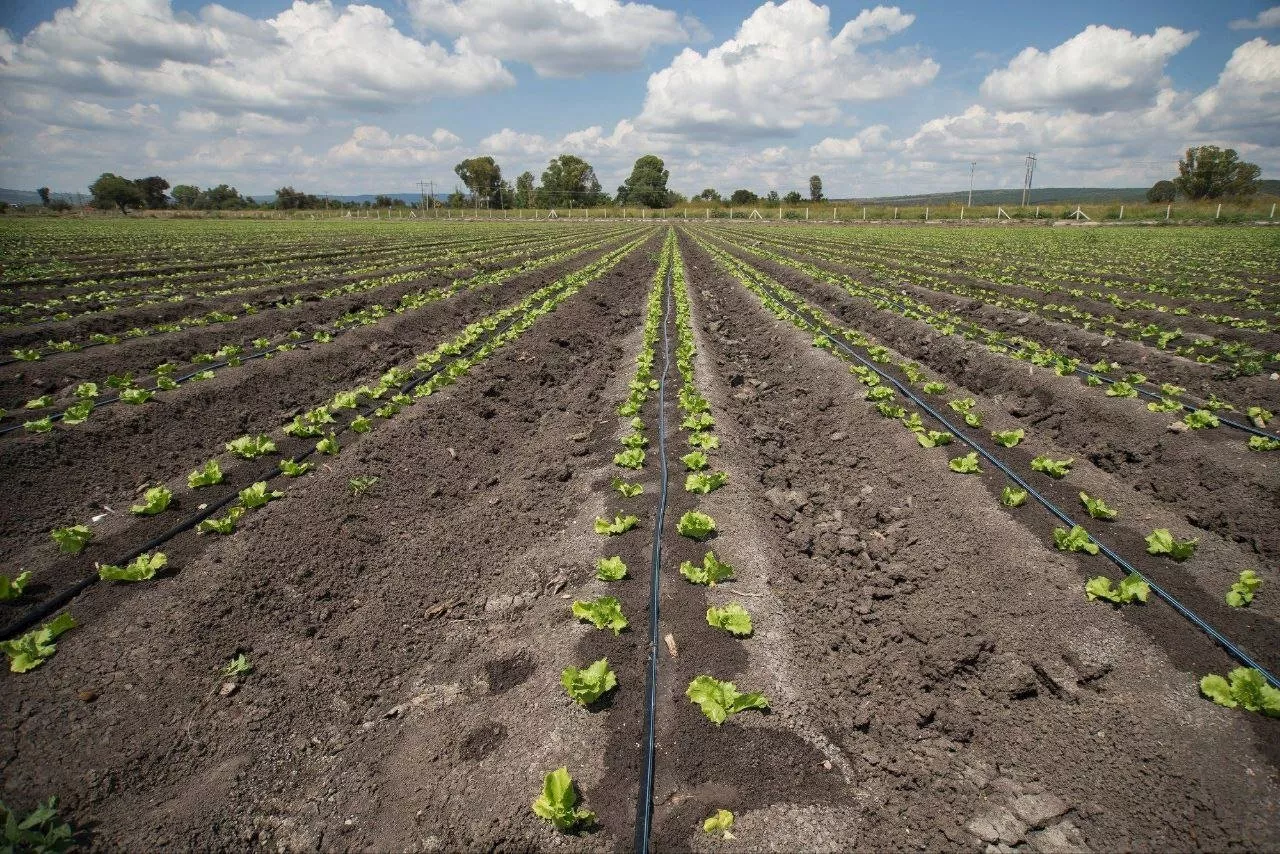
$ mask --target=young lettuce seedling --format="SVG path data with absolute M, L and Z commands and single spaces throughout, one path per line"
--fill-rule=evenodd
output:
M 542 794 L 533 802 L 532 807 L 535 814 L 552 823 L 554 827 L 562 832 L 568 832 L 581 825 L 588 825 L 595 820 L 595 813 L 577 806 L 578 797 L 572 780 L 566 768 L 562 767 L 545 775 Z
M 732 682 L 717 680 L 708 675 L 701 675 L 692 680 L 685 693 L 693 703 L 698 705 L 706 717 L 718 726 L 730 716 L 748 709 L 769 709 L 769 703 L 762 693 L 740 693 Z
M 724 472 L 703 472 L 687 474 L 685 488 L 688 493 L 706 494 L 720 488 L 728 482 L 728 475 Z
M 619 635 L 629 624 L 622 612 L 620 602 L 617 598 L 609 596 L 603 596 L 593 600 L 575 600 L 570 608 L 575 618 L 589 622 L 597 629 L 610 628 L 615 635 Z
M 623 534 L 635 527 L 638 523 L 638 517 L 631 515 L 624 516 L 616 514 L 613 523 L 601 518 L 596 519 L 594 525 L 596 533 L 611 536 Z
M 239 500 L 244 509 L 255 509 L 264 505 L 273 500 L 284 497 L 284 493 L 279 491 L 268 491 L 266 481 L 259 481 L 240 491 Z
M 203 467 L 192 472 L 188 477 L 189 488 L 194 489 L 221 483 L 224 477 L 217 459 L 211 459 L 205 463 Z
M 617 683 L 616 673 L 609 667 L 607 658 L 601 658 L 585 668 L 568 667 L 562 673 L 561 682 L 570 698 L 585 707 L 596 701 L 604 694 L 616 687 Z
M 1020 428 L 1015 430 L 1005 431 L 992 431 L 991 436 L 994 441 L 1004 447 L 1009 448 L 1015 447 L 1025 436 L 1025 431 Z
M 163 485 L 147 489 L 143 495 L 142 504 L 133 505 L 129 508 L 133 514 L 141 516 L 152 516 L 164 511 L 169 505 L 172 499 L 172 491 Z
M 950 432 L 944 431 L 940 431 L 928 430 L 928 431 L 915 434 L 917 441 L 923 448 L 931 448 L 950 444 L 954 437 Z
M 362 495 L 376 483 L 380 479 L 376 476 L 368 475 L 362 475 L 349 480 L 349 485 L 351 492 L 354 497 L 358 497 Z
M 266 435 L 249 436 L 245 435 L 225 444 L 226 450 L 239 457 L 246 459 L 252 459 L 275 451 L 276 447 L 274 442 Z
M 32 575 L 31 571 L 21 571 L 15 578 L 11 579 L 4 574 L 0 574 L 0 601 L 13 601 L 21 596 Z
M 340 451 L 340 445 L 337 439 L 335 432 L 331 431 L 316 444 L 316 450 L 321 453 L 328 455 L 337 455 Z
M 677 525 L 677 530 L 679 534 L 701 542 L 706 539 L 715 531 L 716 527 L 714 519 L 708 515 L 695 510 L 691 510 L 683 514 Z
M 597 562 L 596 578 L 607 582 L 618 581 L 627 577 L 627 568 L 620 556 L 601 557 Z
M 977 451 L 975 451 L 962 456 L 950 460 L 948 464 L 951 471 L 958 473 L 982 473 L 979 464 Z
M 1085 587 L 1087 598 L 1091 601 L 1102 599 L 1117 604 L 1128 604 L 1136 600 L 1145 604 L 1148 600 L 1151 591 L 1148 583 L 1135 573 L 1130 573 L 1117 586 L 1113 586 L 1112 580 L 1105 576 L 1098 576 L 1088 580 Z
M 643 493 L 643 485 L 638 483 L 633 483 L 622 480 L 621 478 L 615 477 L 612 482 L 612 486 L 624 497 L 634 497 Z
M 229 508 L 227 514 L 218 518 L 209 518 L 198 523 L 196 527 L 197 534 L 214 532 L 224 535 L 229 535 L 233 533 L 239 520 L 247 511 L 244 506 L 237 504 Z
M 1280 717 L 1280 690 L 1271 687 L 1259 670 L 1247 667 L 1239 667 L 1231 671 L 1227 678 L 1214 674 L 1203 677 L 1200 682 L 1200 691 L 1217 704 L 1229 708 L 1243 707 L 1246 711 L 1259 712 L 1269 717 Z
M 67 426 L 74 426 L 85 422 L 92 413 L 94 409 L 94 401 L 85 399 L 73 404 L 63 411 L 62 419 L 62 423 Z
M 1154 555 L 1165 555 L 1177 562 L 1183 561 L 1194 555 L 1198 542 L 1198 538 L 1181 541 L 1175 540 L 1168 529 L 1155 529 L 1146 539 L 1148 553 Z
M 1001 504 L 1007 507 L 1014 508 L 1022 506 L 1026 502 L 1028 495 L 1028 491 L 1009 486 L 1005 486 L 1002 491 L 1001 498 Z
M 1055 546 L 1060 550 L 1072 552 L 1084 552 L 1090 555 L 1098 555 L 1099 547 L 1090 537 L 1087 531 L 1079 526 L 1073 526 L 1070 531 L 1060 528 L 1054 529 L 1054 536 Z
M 689 561 L 683 561 L 678 571 L 687 579 L 694 584 L 713 586 L 719 582 L 732 577 L 733 573 L 732 566 L 717 559 L 713 552 L 709 551 L 704 556 L 701 567 Z
M 144 389 L 136 388 L 126 389 L 121 391 L 119 396 L 121 401 L 127 404 L 134 405 L 140 405 L 147 402 L 154 396 L 153 392 Z
M 717 449 L 720 445 L 719 438 L 713 434 L 708 432 L 699 432 L 691 434 L 688 441 L 691 447 L 704 451 Z
M 1263 581 L 1253 569 L 1247 569 L 1240 572 L 1238 579 L 1232 586 L 1226 595 L 1226 601 L 1232 607 L 1239 608 L 1250 604 L 1257 589 L 1261 587 Z
M 55 529 L 50 534 L 58 545 L 60 552 L 75 554 L 80 553 L 93 536 L 92 530 L 86 525 L 73 526 Z
M 1090 497 L 1082 491 L 1079 495 L 1080 500 L 1085 507 L 1091 518 L 1103 520 L 1114 520 L 1118 515 L 1117 511 L 1109 507 L 1102 499 Z
M 59 636 L 77 625 L 69 612 L 63 612 L 40 628 L 27 633 L 18 638 L 0 643 L 0 647 L 10 659 L 10 671 L 17 673 L 25 673 L 38 667 L 55 654 L 57 648 L 56 641 Z
M 1034 458 L 1031 462 L 1031 468 L 1035 471 L 1045 473 L 1055 479 L 1061 479 L 1069 473 L 1074 462 L 1073 458 L 1062 460 L 1054 460 L 1043 454 Z
M 716 813 L 706 819 L 703 823 L 703 831 L 708 834 L 721 833 L 723 839 L 728 840 L 736 839 L 730 830 L 734 823 L 734 815 L 731 811 L 724 809 L 718 809 Z
M 680 458 L 688 471 L 700 471 L 708 466 L 709 462 L 705 454 L 699 451 L 693 451 Z
M 145 554 L 140 555 L 124 567 L 104 564 L 96 564 L 100 580 L 109 581 L 133 582 L 153 579 L 158 570 L 167 564 L 167 556 L 163 553 L 158 552 L 149 555 Z
M 645 451 L 640 448 L 631 448 L 616 454 L 613 459 L 614 463 L 620 467 L 637 470 L 643 467 L 645 459 Z
M 279 461 L 279 467 L 282 473 L 289 477 L 297 477 L 307 472 L 313 465 L 308 462 L 299 463 L 291 459 L 287 460 L 283 459 Z
M 721 607 L 709 607 L 706 616 L 709 625 L 726 630 L 735 636 L 744 637 L 752 635 L 753 627 L 749 613 L 740 605 L 736 603 L 730 603 Z

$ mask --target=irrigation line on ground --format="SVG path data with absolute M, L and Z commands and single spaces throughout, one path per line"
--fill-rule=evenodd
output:
M 969 439 L 965 434 L 906 385 L 879 368 L 875 363 L 863 357 L 853 349 L 827 332 L 812 320 L 805 320 L 799 312 L 767 286 L 756 282 L 776 304 L 801 322 L 815 325 L 819 334 L 861 365 L 873 371 L 942 425 L 960 441 L 996 467 L 1064 524 L 1073 527 L 1079 526 L 1068 514 L 1047 498 L 1042 495 L 1011 468 L 983 447 Z M 1239 662 L 1258 671 L 1274 687 L 1280 689 L 1280 679 L 1257 662 L 1239 646 L 1112 549 L 1089 534 L 1089 538 L 1110 561 L 1126 572 L 1143 580 L 1158 597 L 1211 638 Z
M 668 495 L 668 467 L 666 453 L 665 385 L 670 365 L 670 331 L 673 273 L 672 266 L 669 262 L 664 282 L 665 302 L 663 325 L 663 369 L 659 380 L 658 411 L 658 447 L 660 459 L 660 474 L 659 495 L 652 546 L 651 565 L 651 584 L 649 614 L 648 663 L 644 709 L 645 721 L 644 754 L 642 760 L 642 774 L 636 814 L 635 851 L 639 854 L 647 854 L 650 845 L 656 737 L 656 723 L 661 562 L 663 527 Z

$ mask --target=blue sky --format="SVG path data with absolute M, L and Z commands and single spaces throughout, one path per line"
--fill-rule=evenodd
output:
M 1082 2 L 1049 6 L 1013 2 L 862 4 L 838 3 L 642 3 L 623 0 L 399 0 L 200 3 L 181 0 L 82 0 L 0 4 L 0 186 L 81 190 L 102 171 L 163 175 L 173 183 L 231 183 L 256 194 L 287 183 L 312 192 L 412 191 L 420 179 L 452 188 L 454 162 L 475 154 L 494 154 L 510 179 L 564 151 L 586 157 L 610 190 L 625 177 L 634 158 L 652 151 L 666 159 L 676 190 L 801 189 L 816 171 L 832 196 L 943 191 L 968 186 L 968 162 L 978 161 L 978 186 L 1017 186 L 1024 153 L 1038 153 L 1037 185 L 1143 185 L 1172 173 L 1177 153 L 1192 143 L 1234 146 L 1274 177 L 1280 170 L 1280 7 L 1248 2 Z

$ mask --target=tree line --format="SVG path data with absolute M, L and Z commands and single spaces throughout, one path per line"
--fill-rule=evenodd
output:
M 1253 196 L 1258 190 L 1261 170 L 1258 165 L 1240 160 L 1235 149 L 1222 149 L 1217 146 L 1207 145 L 1187 148 L 1184 158 L 1179 161 L 1179 175 L 1176 179 L 1157 181 L 1147 193 L 1148 201 L 1154 203 L 1172 203 L 1178 195 L 1193 201 L 1224 198 L 1241 199 Z

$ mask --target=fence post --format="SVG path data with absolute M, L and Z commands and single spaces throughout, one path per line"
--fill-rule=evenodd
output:
M 862 210 L 862 220 L 865 222 L 867 218 L 866 211 L 866 207 L 864 206 Z
M 705 210 L 706 214 L 706 218 L 709 222 L 709 208 L 708 208 L 706 209 Z
M 929 209 L 930 208 L 926 207 L 925 216 L 925 222 L 929 221 Z
M 1171 208 L 1171 204 L 1169 204 L 1168 206 L 1167 204 L 1166 215 L 1166 221 L 1170 220 Z
M 1121 205 L 1119 215 L 1119 220 L 1122 221 L 1124 216 L 1124 205 Z
M 833 222 L 838 222 L 838 208 L 833 207 Z
M 780 204 L 779 211 L 779 222 L 781 222 L 783 218 L 783 210 L 781 205 Z
M 1274 202 L 1270 212 L 1269 219 L 1274 219 L 1275 215 L 1276 205 Z
M 1219 218 L 1220 216 L 1222 204 L 1218 202 L 1217 208 L 1215 214 L 1215 220 Z
M 1035 217 L 1038 221 L 1040 207 L 1038 205 L 1035 210 Z
M 899 208 L 895 207 L 894 212 L 894 220 L 896 221 L 898 218 L 898 209 Z
M 809 219 L 809 210 L 806 206 L 805 213 L 805 220 L 808 221 Z

